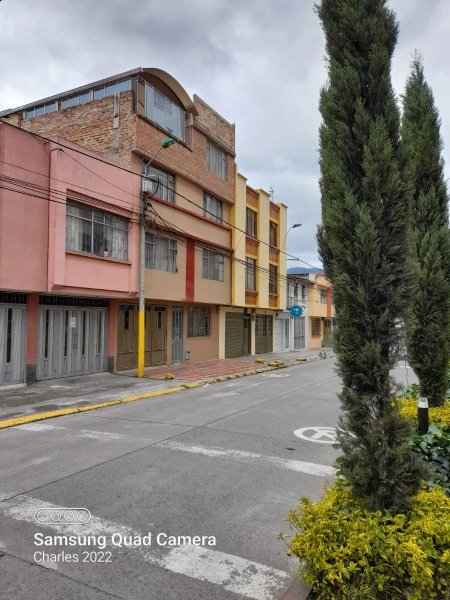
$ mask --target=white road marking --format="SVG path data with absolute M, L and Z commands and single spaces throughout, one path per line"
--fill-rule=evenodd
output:
M 268 374 L 264 373 L 260 376 L 265 377 L 274 378 L 278 378 L 289 377 L 290 375 L 286 373 L 280 374 L 270 373 Z
M 299 438 L 307 441 L 324 444 L 335 444 L 337 440 L 336 429 L 331 427 L 312 427 L 307 427 L 298 429 L 294 431 L 294 435 Z M 310 432 L 309 434 L 306 432 Z
M 231 391 L 229 392 L 219 392 L 211 395 L 210 398 L 222 398 L 232 396 L 239 395 L 240 392 L 238 391 Z
M 255 464 L 270 464 L 287 470 L 304 473 L 317 476 L 333 476 L 337 473 L 333 467 L 325 465 L 271 456 L 267 456 L 249 452 L 237 450 L 220 448 L 215 447 L 211 448 L 200 446 L 189 445 L 172 441 L 165 441 L 156 445 L 175 450 L 212 457 L 226 458 L 248 462 Z
M 160 547 L 155 550 L 139 546 L 128 547 L 124 549 L 114 548 L 123 552 L 137 552 L 148 563 L 192 578 L 221 586 L 228 591 L 256 600 L 271 600 L 281 592 L 289 583 L 290 575 L 283 571 L 230 554 L 208 548 L 187 545 L 169 549 Z M 112 535 L 117 533 L 127 536 L 143 536 L 143 533 L 126 526 L 92 515 L 90 523 L 82 525 L 78 524 L 50 523 L 46 525 L 46 529 L 51 529 L 61 534 L 72 535 L 105 535 L 110 543 Z M 34 515 L 37 509 L 42 508 L 55 509 L 56 505 L 25 495 L 21 495 L 0 504 L 0 512 L 18 521 L 34 524 Z
M 105 440 L 121 440 L 130 439 L 125 435 L 116 433 L 82 429 L 73 429 L 61 426 L 50 425 L 43 423 L 28 423 L 30 424 L 19 425 L 15 427 L 15 429 L 34 432 L 57 431 L 66 431 L 82 437 Z

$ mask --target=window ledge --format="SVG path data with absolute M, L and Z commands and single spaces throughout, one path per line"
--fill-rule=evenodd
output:
M 81 252 L 70 250 L 66 250 L 65 253 L 71 255 L 79 256 L 87 258 L 105 261 L 123 264 L 128 265 L 132 264 L 129 260 L 118 259 L 110 257 L 100 256 L 93 254 Z

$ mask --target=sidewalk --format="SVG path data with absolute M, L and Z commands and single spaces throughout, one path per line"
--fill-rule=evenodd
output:
M 28 387 L 0 389 L 0 421 L 36 415 L 53 411 L 72 410 L 76 407 L 87 407 L 101 403 L 118 401 L 120 399 L 150 394 L 152 396 L 178 391 L 185 387 L 248 375 L 273 368 L 268 366 L 269 361 L 280 360 L 287 366 L 300 363 L 297 359 L 314 360 L 319 358 L 319 350 L 302 350 L 293 352 L 269 354 L 231 359 L 216 359 L 197 363 L 150 368 L 145 370 L 145 379 L 137 379 L 134 371 L 119 374 L 103 373 L 42 381 Z M 168 372 L 174 377 L 174 381 L 163 379 Z M 330 349 L 323 349 L 329 358 L 334 355 Z M 256 357 L 265 360 L 263 364 L 256 362 Z

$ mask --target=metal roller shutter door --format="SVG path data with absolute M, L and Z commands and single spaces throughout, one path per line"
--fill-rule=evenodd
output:
M 250 349 L 249 347 L 250 341 L 248 333 L 249 329 L 249 318 L 239 313 L 226 313 L 225 350 L 225 357 L 228 358 L 238 357 L 246 355 L 250 353 Z

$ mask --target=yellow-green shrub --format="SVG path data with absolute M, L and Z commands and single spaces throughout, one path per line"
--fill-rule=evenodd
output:
M 446 599 L 450 593 L 450 500 L 437 488 L 422 491 L 413 498 L 411 511 L 408 515 L 402 514 L 393 515 L 369 511 L 353 496 L 347 483 L 339 477 L 332 488 L 327 489 L 319 502 L 314 503 L 307 499 L 302 499 L 298 509 L 290 512 L 288 520 L 299 532 L 289 542 L 290 551 L 305 563 L 301 576 L 312 588 L 314 598 L 326 600 L 360 599 L 389 600 L 396 598 L 408 598 L 412 600 Z
M 448 401 L 442 406 L 429 408 L 429 418 L 430 422 L 437 424 L 444 428 L 450 428 L 450 401 Z M 401 408 L 401 415 L 409 419 L 417 421 L 417 402 L 414 397 L 400 398 Z

